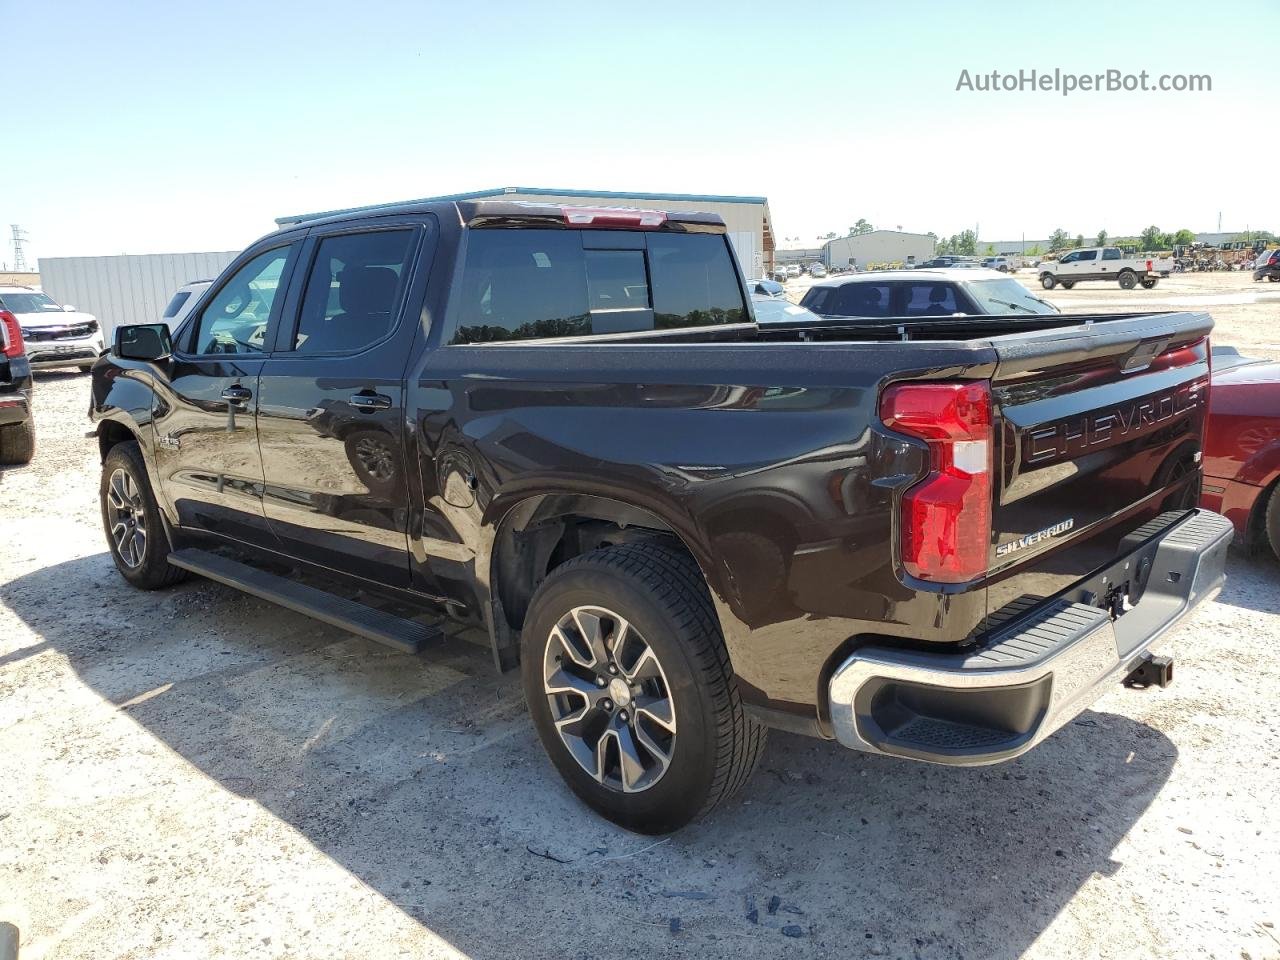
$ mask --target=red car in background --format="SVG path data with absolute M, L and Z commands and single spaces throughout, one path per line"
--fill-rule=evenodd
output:
M 1202 506 L 1224 514 L 1234 524 L 1239 542 L 1266 546 L 1280 558 L 1280 373 L 1280 362 L 1246 358 L 1229 348 L 1213 350 L 1212 388 L 1210 394 L 1210 413 L 1205 436 Z

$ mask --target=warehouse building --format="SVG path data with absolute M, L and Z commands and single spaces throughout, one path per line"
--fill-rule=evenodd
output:
M 109 341 L 118 325 L 160 322 L 165 307 L 178 288 L 192 281 L 213 279 L 238 255 L 238 251 L 219 252 L 44 258 L 38 260 L 40 286 L 44 292 L 61 304 L 70 304 L 97 317 Z
M 867 233 L 849 236 L 828 241 L 824 247 L 822 259 L 827 267 L 844 267 L 853 266 L 864 268 L 874 265 L 920 263 L 933 257 L 936 242 L 933 236 L 889 230 L 874 230 Z
M 767 199 L 763 197 L 599 191 L 520 187 L 506 187 L 458 194 L 424 198 L 416 202 L 489 199 L 520 200 L 556 204 L 596 206 L 627 206 L 685 212 L 697 211 L 718 214 L 725 222 L 728 235 L 737 254 L 743 271 L 749 277 L 762 277 L 773 269 L 775 242 Z M 376 206 L 303 214 L 278 218 L 276 222 L 282 227 L 326 216 L 349 212 L 353 209 L 372 210 L 398 204 L 381 204 Z

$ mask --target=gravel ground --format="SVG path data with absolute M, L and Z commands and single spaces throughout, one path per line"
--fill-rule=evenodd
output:
M 22 958 L 354 957 L 794 957 L 1015 958 L 1280 957 L 1280 845 L 1272 803 L 1280 790 L 1274 644 L 1280 632 L 1280 564 L 1234 554 L 1225 593 L 1177 635 L 1179 679 L 1168 691 L 1115 691 L 1024 758 L 996 768 L 960 771 L 861 755 L 787 734 L 774 734 L 759 772 L 739 798 L 708 819 L 660 842 L 622 832 L 585 811 L 558 781 L 527 723 L 516 677 L 493 675 L 487 652 L 456 637 L 413 660 L 203 580 L 151 595 L 128 589 L 109 562 L 97 514 L 97 450 L 85 439 L 88 377 L 45 373 L 38 384 L 38 453 L 32 466 L 0 472 L 0 916 L 22 930 Z M 1239 315 L 1259 343 L 1278 337 L 1276 307 L 1254 302 Z M 1116 292 L 1097 284 L 1054 299 L 1112 300 Z

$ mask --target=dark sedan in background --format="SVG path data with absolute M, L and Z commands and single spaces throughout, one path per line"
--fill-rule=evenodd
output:
M 993 270 L 977 269 L 923 269 L 874 272 L 845 276 L 813 284 L 799 303 L 822 317 L 899 318 L 966 316 L 1005 314 L 1057 314 L 1058 308 L 1035 295 L 1015 279 Z

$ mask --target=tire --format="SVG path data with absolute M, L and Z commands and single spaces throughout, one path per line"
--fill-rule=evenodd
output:
M 187 578 L 188 572 L 167 562 L 170 548 L 158 506 L 150 486 L 140 450 L 135 440 L 113 446 L 104 460 L 100 485 L 100 507 L 109 551 L 118 570 L 127 582 L 141 589 L 153 590 L 173 585 Z M 113 528 L 124 522 L 125 529 L 119 543 Z M 114 505 L 118 502 L 123 504 L 123 511 Z M 124 543 L 130 544 L 122 555 Z M 140 542 L 136 535 L 139 530 L 142 536 Z
M 1141 286 L 1145 289 L 1151 289 L 1155 288 L 1158 282 L 1158 278 L 1145 278 L 1141 280 Z
M 1124 270 L 1118 276 L 1119 285 L 1122 289 L 1129 290 L 1133 289 L 1137 284 L 1137 276 L 1130 270 Z
M 1057 282 L 1053 274 L 1046 273 L 1041 275 L 1040 280 L 1043 289 L 1052 290 L 1055 286 Z
M 88 364 L 82 364 L 78 366 L 78 370 L 82 373 L 87 373 L 91 371 L 93 366 L 93 362 Z
M 1267 541 L 1274 556 L 1280 560 L 1280 484 L 1276 484 L 1272 489 L 1265 513 L 1264 524 Z
M 0 465 L 22 465 L 30 463 L 34 456 L 35 448 L 35 436 L 34 421 L 28 420 L 21 423 L 8 425 L 0 429 Z
M 1267 276 L 1268 281 L 1273 282 L 1280 282 L 1280 273 L 1272 273 Z
M 1068 280 L 1059 281 L 1065 290 L 1070 290 L 1074 288 L 1076 281 Z
M 749 777 L 764 748 L 767 730 L 745 712 L 708 592 L 697 564 L 685 554 L 655 541 L 600 549 L 576 558 L 555 569 L 534 593 L 522 632 L 522 680 L 534 725 L 548 756 L 576 795 L 602 816 L 626 828 L 648 834 L 668 833 L 702 816 L 737 791 Z M 632 759 L 632 788 L 627 791 L 621 753 L 625 736 Z M 646 748 L 646 740 L 666 749 L 666 756 Z M 626 694 L 629 679 L 647 673 L 649 678 L 638 680 Z M 669 716 L 670 726 L 654 722 L 659 713 Z M 606 773 L 588 772 L 587 762 Z M 555 721 L 567 731 L 563 739 Z

